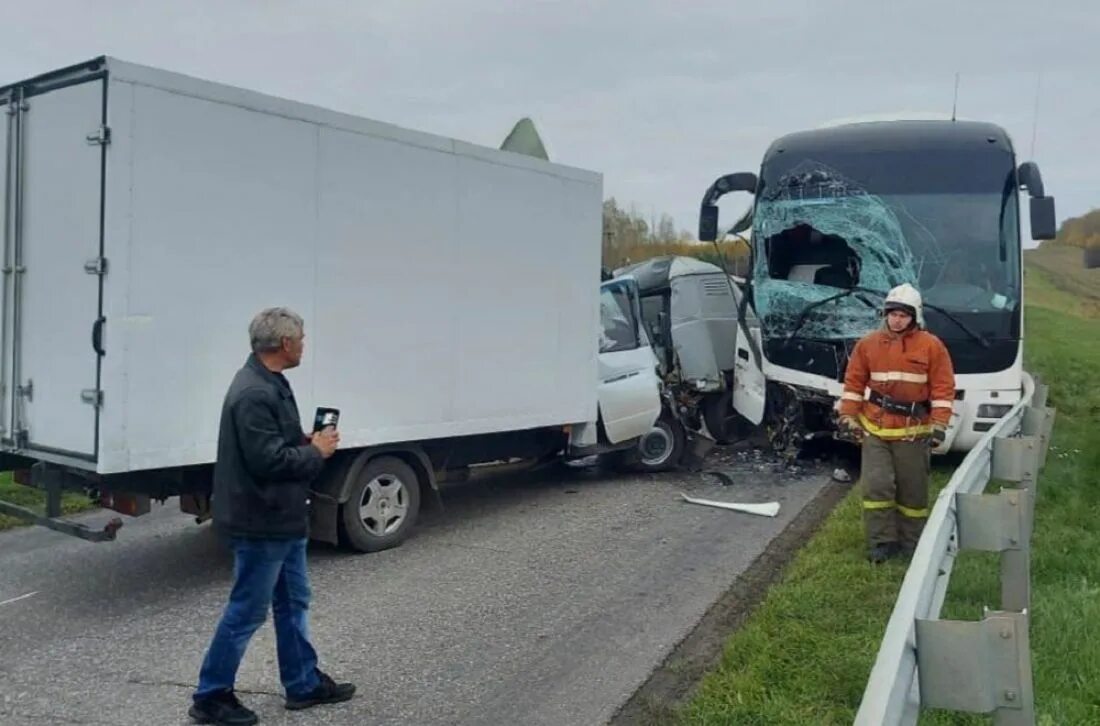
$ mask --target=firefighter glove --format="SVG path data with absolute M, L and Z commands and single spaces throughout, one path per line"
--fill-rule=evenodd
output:
M 839 422 L 840 428 L 858 439 L 861 439 L 864 433 L 863 427 L 855 417 L 850 415 L 844 415 L 839 418 Z
M 931 448 L 935 450 L 940 448 L 944 445 L 946 437 L 946 430 L 940 427 L 935 427 L 931 435 Z

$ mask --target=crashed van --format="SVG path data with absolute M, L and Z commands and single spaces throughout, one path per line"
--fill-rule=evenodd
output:
M 751 310 L 737 311 L 742 298 L 739 286 L 744 281 L 726 274 L 721 267 L 690 256 L 665 255 L 620 268 L 613 271 L 614 279 L 632 279 L 639 294 L 641 319 L 656 359 L 663 392 L 663 413 L 651 432 L 643 438 L 627 464 L 651 472 L 673 468 L 681 462 L 686 451 L 707 445 L 708 440 L 725 444 L 745 436 L 760 419 L 763 410 L 757 411 L 753 422 L 738 412 L 746 409 L 752 417 L 752 402 L 763 398 L 763 376 L 755 380 L 760 396 L 747 395 L 743 387 L 753 379 L 738 370 L 738 363 L 749 360 L 745 334 L 741 335 L 742 348 L 738 350 L 738 320 L 746 320 L 746 335 L 756 323 Z
M 907 282 L 922 291 L 926 326 L 945 342 L 954 363 L 957 388 L 945 450 L 968 451 L 1022 396 L 1024 326 L 1020 189 L 1028 191 L 1031 238 L 1038 240 L 1055 237 L 1054 199 L 1045 195 L 1039 167 L 1031 161 L 1018 165 L 1012 141 L 1004 129 L 991 123 L 932 119 L 852 122 L 787 135 L 770 144 L 757 173 L 732 173 L 715 180 L 702 199 L 699 238 L 711 242 L 718 237 L 718 200 L 732 191 L 753 194 L 752 211 L 730 230 L 733 234 L 750 229 L 752 262 L 744 284 L 744 309 L 760 322 L 753 331 L 739 321 L 736 355 L 746 357 L 744 375 L 767 384 L 753 389 L 763 400 L 732 400 L 738 410 L 764 411 L 764 423 L 775 446 L 785 446 L 818 436 L 836 436 L 835 405 L 841 394 L 848 359 L 857 340 L 880 325 L 883 297 L 893 287 Z

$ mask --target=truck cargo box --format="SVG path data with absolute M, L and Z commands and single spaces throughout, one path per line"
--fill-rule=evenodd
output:
M 596 420 L 602 177 L 590 172 L 108 58 L 102 58 L 0 89 L 7 110 L 7 142 L 2 147 L 4 253 L 0 446 L 4 451 L 104 474 L 212 463 L 221 402 L 231 377 L 248 355 L 247 322 L 264 306 L 287 305 L 306 318 L 306 358 L 289 376 L 305 418 L 319 405 L 341 408 L 342 448 L 588 422 Z

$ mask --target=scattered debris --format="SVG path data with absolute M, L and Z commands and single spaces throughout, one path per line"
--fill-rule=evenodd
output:
M 850 474 L 845 468 L 836 468 L 833 472 L 832 477 L 834 481 L 842 483 L 849 483 L 853 480 Z
M 723 502 L 691 497 L 681 492 L 681 496 L 685 502 L 701 505 L 708 506 L 764 516 L 774 517 L 778 514 L 780 506 L 779 502 L 775 501 L 766 503 L 743 503 Z
M 564 460 L 564 465 L 570 468 L 580 469 L 593 468 L 599 466 L 601 457 L 594 455 L 576 459 L 568 459 Z
M 744 449 L 734 449 L 730 447 L 717 447 L 706 460 L 706 468 L 700 473 L 717 475 L 727 486 L 744 477 L 752 477 L 760 475 L 777 475 L 786 480 L 797 480 L 806 475 L 814 473 L 819 470 L 819 462 L 809 459 L 798 459 L 768 450 L 758 448 Z M 733 480 L 728 483 L 716 470 L 721 470 L 727 477 L 732 476 Z
M 734 480 L 730 475 L 723 472 L 710 470 L 702 472 L 704 474 L 711 475 L 718 479 L 723 486 L 734 486 Z

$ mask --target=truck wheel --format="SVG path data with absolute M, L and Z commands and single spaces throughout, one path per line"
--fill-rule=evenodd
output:
M 341 506 L 340 522 L 341 538 L 346 545 L 363 552 L 376 552 L 397 546 L 406 538 L 416 522 L 420 503 L 420 482 L 414 471 L 401 459 L 394 457 L 379 457 L 368 462 L 351 487 L 348 500 Z
M 681 424 L 666 413 L 658 419 L 653 428 L 642 437 L 635 449 L 625 452 L 620 462 L 622 467 L 630 470 L 653 473 L 673 470 L 679 465 L 684 451 L 685 437 Z

